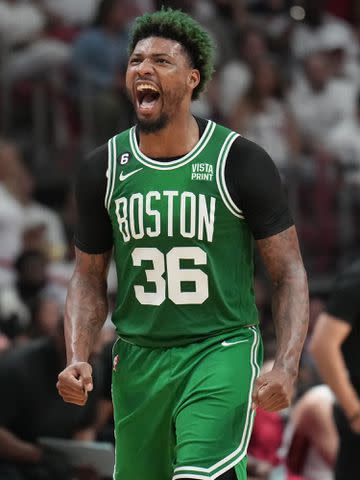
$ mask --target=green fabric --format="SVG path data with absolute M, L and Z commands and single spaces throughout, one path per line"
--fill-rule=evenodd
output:
M 230 147 L 239 135 L 209 120 L 201 139 L 191 152 L 179 159 L 171 162 L 157 162 L 143 155 L 138 147 L 134 128 L 121 133 L 109 141 L 109 155 L 108 182 L 105 203 L 111 219 L 114 233 L 115 257 L 119 286 L 113 320 L 120 337 L 139 346 L 164 347 L 188 344 L 208 337 L 235 330 L 242 326 L 258 324 L 258 316 L 253 294 L 253 238 L 242 213 L 231 199 L 224 180 L 225 164 Z
M 132 345 L 120 339 L 113 348 L 114 364 L 112 390 L 115 422 L 116 454 L 115 480 L 175 480 L 185 478 L 193 478 L 201 480 L 213 480 L 234 466 L 239 480 L 246 480 L 246 452 L 255 415 L 251 407 L 251 396 L 253 385 L 262 361 L 262 345 L 258 327 L 249 327 L 184 346 L 154 349 Z

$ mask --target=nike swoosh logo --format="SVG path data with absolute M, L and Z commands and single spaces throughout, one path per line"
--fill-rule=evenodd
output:
M 228 342 L 224 340 L 221 344 L 222 346 L 226 347 L 234 345 L 241 343 L 244 343 L 248 341 L 247 339 L 243 339 L 245 340 L 241 340 L 233 342 Z
M 120 173 L 119 180 L 122 181 L 126 180 L 129 177 L 133 175 L 143 169 L 144 168 L 140 168 L 138 169 L 133 171 L 128 173 L 129 174 L 125 174 L 122 172 Z

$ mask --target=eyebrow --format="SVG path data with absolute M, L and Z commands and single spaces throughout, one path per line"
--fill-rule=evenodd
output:
M 170 58 L 170 55 L 166 53 L 153 53 L 148 56 L 155 57 L 163 57 L 165 56 Z M 142 52 L 135 52 L 130 56 L 142 56 L 145 54 Z

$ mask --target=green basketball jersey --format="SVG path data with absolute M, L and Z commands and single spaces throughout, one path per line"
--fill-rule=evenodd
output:
M 181 158 L 168 162 L 156 161 L 145 156 L 139 149 L 134 127 L 115 136 L 109 142 L 109 158 L 105 204 L 111 218 L 114 241 L 114 251 L 118 280 L 117 303 L 112 317 L 118 333 L 125 341 L 147 347 L 166 347 L 185 344 L 258 322 L 253 289 L 253 237 L 241 212 L 231 199 L 224 180 L 227 154 L 238 134 L 209 120 L 205 131 L 193 150 Z

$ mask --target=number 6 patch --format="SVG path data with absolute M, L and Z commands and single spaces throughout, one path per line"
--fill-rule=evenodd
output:
M 129 160 L 130 156 L 131 155 L 127 152 L 123 154 L 122 154 L 120 158 L 120 164 L 123 165 L 127 164 Z

